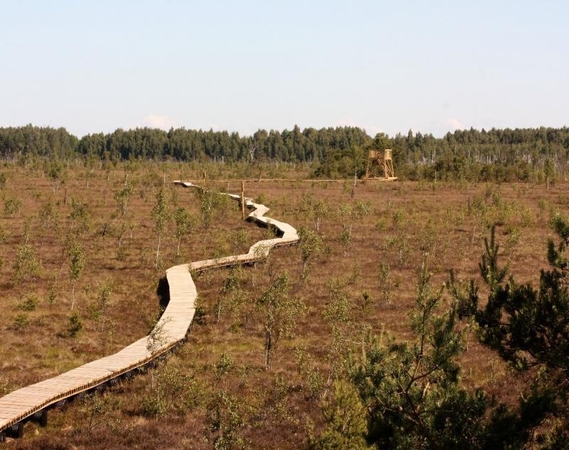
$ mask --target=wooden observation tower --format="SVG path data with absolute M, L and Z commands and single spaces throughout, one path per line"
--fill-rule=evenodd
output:
M 384 149 L 383 152 L 376 150 L 369 150 L 366 171 L 365 179 L 395 180 L 397 179 L 394 174 L 394 169 L 392 155 L 392 149 Z M 381 177 L 381 172 L 383 172 L 383 177 Z

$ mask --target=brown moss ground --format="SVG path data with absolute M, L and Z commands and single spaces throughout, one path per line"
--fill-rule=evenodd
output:
M 17 442 L 14 448 L 176 448 L 210 448 L 223 425 L 234 443 L 240 437 L 248 448 L 297 448 L 305 445 L 310 422 L 318 429 L 323 420 L 312 389 L 325 390 L 331 364 L 342 354 L 330 352 L 331 329 L 323 314 L 331 301 L 330 284 L 340 285 L 351 307 L 343 348 L 357 348 L 363 330 L 379 333 L 386 329 L 398 339 L 410 338 L 409 315 L 415 303 L 416 272 L 427 252 L 434 286 L 442 286 L 453 267 L 461 280 L 479 276 L 477 267 L 488 223 L 499 223 L 498 235 L 503 257 L 519 282 L 536 282 L 539 269 L 546 267 L 545 242 L 552 234 L 546 223 L 552 211 L 567 214 L 566 185 L 558 185 L 547 191 L 541 186 L 517 184 L 500 185 L 392 183 L 360 182 L 352 195 L 352 183 L 247 183 L 247 195 L 258 198 L 271 208 L 270 216 L 298 227 L 315 227 L 311 203 L 325 201 L 331 211 L 320 220 L 324 250 L 311 261 L 308 279 L 301 280 L 301 253 L 298 247 L 276 249 L 265 264 L 243 268 L 239 275 L 245 300 L 239 311 L 232 309 L 229 296 L 220 291 L 231 270 L 225 269 L 205 273 L 196 278 L 200 305 L 205 313 L 202 324 L 194 324 L 187 344 L 159 366 L 102 396 L 74 402 L 63 411 L 52 411 L 47 429 L 28 424 L 25 439 Z M 87 169 L 70 167 L 67 182 L 54 193 L 51 183 L 36 170 L 7 167 L 9 183 L 0 196 L 22 200 L 20 212 L 0 219 L 7 238 L 2 245 L 3 308 L 0 389 L 5 392 L 61 372 L 118 349 L 146 334 L 159 311 L 155 289 L 166 268 L 176 263 L 242 251 L 266 235 L 266 230 L 242 222 L 235 203 L 216 213 L 217 223 L 208 229 L 198 228 L 184 243 L 182 255 L 176 259 L 174 237 L 165 240 L 160 268 L 154 268 L 155 237 L 151 213 L 156 193 L 165 179 L 192 178 L 191 166 L 149 164 L 127 173 L 135 188 L 126 217 L 121 217 L 112 195 L 124 182 L 125 172 L 119 169 L 109 173 L 93 169 L 87 188 Z M 263 334 L 260 315 L 252 304 L 276 275 L 287 270 L 292 280 L 291 293 L 306 302 L 307 312 L 298 321 L 293 339 L 282 341 L 270 372 L 263 369 Z M 471 387 L 482 386 L 505 402 L 514 402 L 524 384 L 494 354 L 477 344 L 472 336 L 462 362 L 464 382 Z M 92 219 L 87 231 L 79 236 L 87 257 L 84 271 L 77 285 L 77 308 L 85 328 L 74 338 L 64 336 L 70 313 L 68 269 L 64 241 L 73 224 L 69 217 L 72 196 L 88 204 Z M 31 220 L 28 242 L 35 248 L 44 270 L 37 279 L 14 285 L 12 262 L 23 240 L 26 220 Z M 194 192 L 166 185 L 171 200 L 199 215 L 199 204 Z M 104 281 L 113 287 L 104 323 L 93 318 L 99 286 Z M 50 200 L 60 215 L 60 229 L 41 230 L 40 207 Z M 297 363 L 298 348 L 303 349 L 325 385 L 309 381 L 311 372 Z M 239 193 L 241 183 L 208 181 L 210 187 Z M 379 265 L 388 268 L 390 289 L 380 286 Z M 32 295 L 39 301 L 33 311 L 22 311 L 22 301 Z M 342 224 L 353 227 L 350 242 L 341 243 Z M 226 302 L 219 323 L 216 319 L 215 306 L 220 297 Z M 120 252 L 117 243 L 122 223 L 127 224 Z M 159 415 L 151 414 L 160 397 L 165 404 Z M 371 304 L 364 309 L 362 292 L 370 293 Z M 346 217 L 348 208 L 364 211 L 358 216 Z M 28 322 L 18 325 L 17 315 L 24 315 Z M 48 300 L 50 290 L 56 294 L 52 305 Z M 218 409 L 219 421 L 211 415 Z

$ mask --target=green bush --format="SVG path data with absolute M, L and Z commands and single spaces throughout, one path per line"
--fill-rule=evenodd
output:
M 28 297 L 18 305 L 18 309 L 19 309 L 23 311 L 31 311 L 35 310 L 39 302 L 38 298 L 34 295 Z

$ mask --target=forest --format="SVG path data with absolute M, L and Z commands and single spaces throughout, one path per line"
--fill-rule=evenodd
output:
M 29 158 L 36 156 L 64 159 L 79 157 L 112 162 L 139 160 L 210 161 L 225 163 L 246 162 L 258 165 L 268 161 L 287 163 L 308 163 L 311 167 L 311 176 L 317 178 L 343 178 L 362 177 L 365 173 L 367 150 L 392 148 L 397 177 L 409 180 L 441 180 L 549 182 L 566 177 L 569 146 L 569 127 L 560 128 L 469 130 L 458 130 L 441 138 L 409 131 L 407 135 L 397 134 L 394 138 L 381 133 L 372 138 L 362 128 L 344 127 L 316 129 L 294 126 L 292 130 L 259 130 L 251 136 L 240 136 L 237 132 L 176 129 L 164 130 L 145 128 L 126 130 L 118 129 L 112 133 L 89 134 L 79 139 L 62 128 L 29 126 L 0 128 L 0 155 L 5 159 Z

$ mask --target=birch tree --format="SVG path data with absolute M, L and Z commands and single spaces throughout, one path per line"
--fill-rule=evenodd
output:
M 279 343 L 282 338 L 290 337 L 295 327 L 297 318 L 305 309 L 305 305 L 301 300 L 289 296 L 290 282 L 288 274 L 285 272 L 277 277 L 257 301 L 257 306 L 261 313 L 264 331 L 264 340 L 265 370 L 270 370 L 273 356 Z
M 154 222 L 155 226 L 155 230 L 157 237 L 157 242 L 155 262 L 155 268 L 158 268 L 159 264 L 160 251 L 161 247 L 162 240 L 166 227 L 169 218 L 169 214 L 166 196 L 163 188 L 161 188 L 156 196 L 156 202 L 152 210 L 152 215 Z

